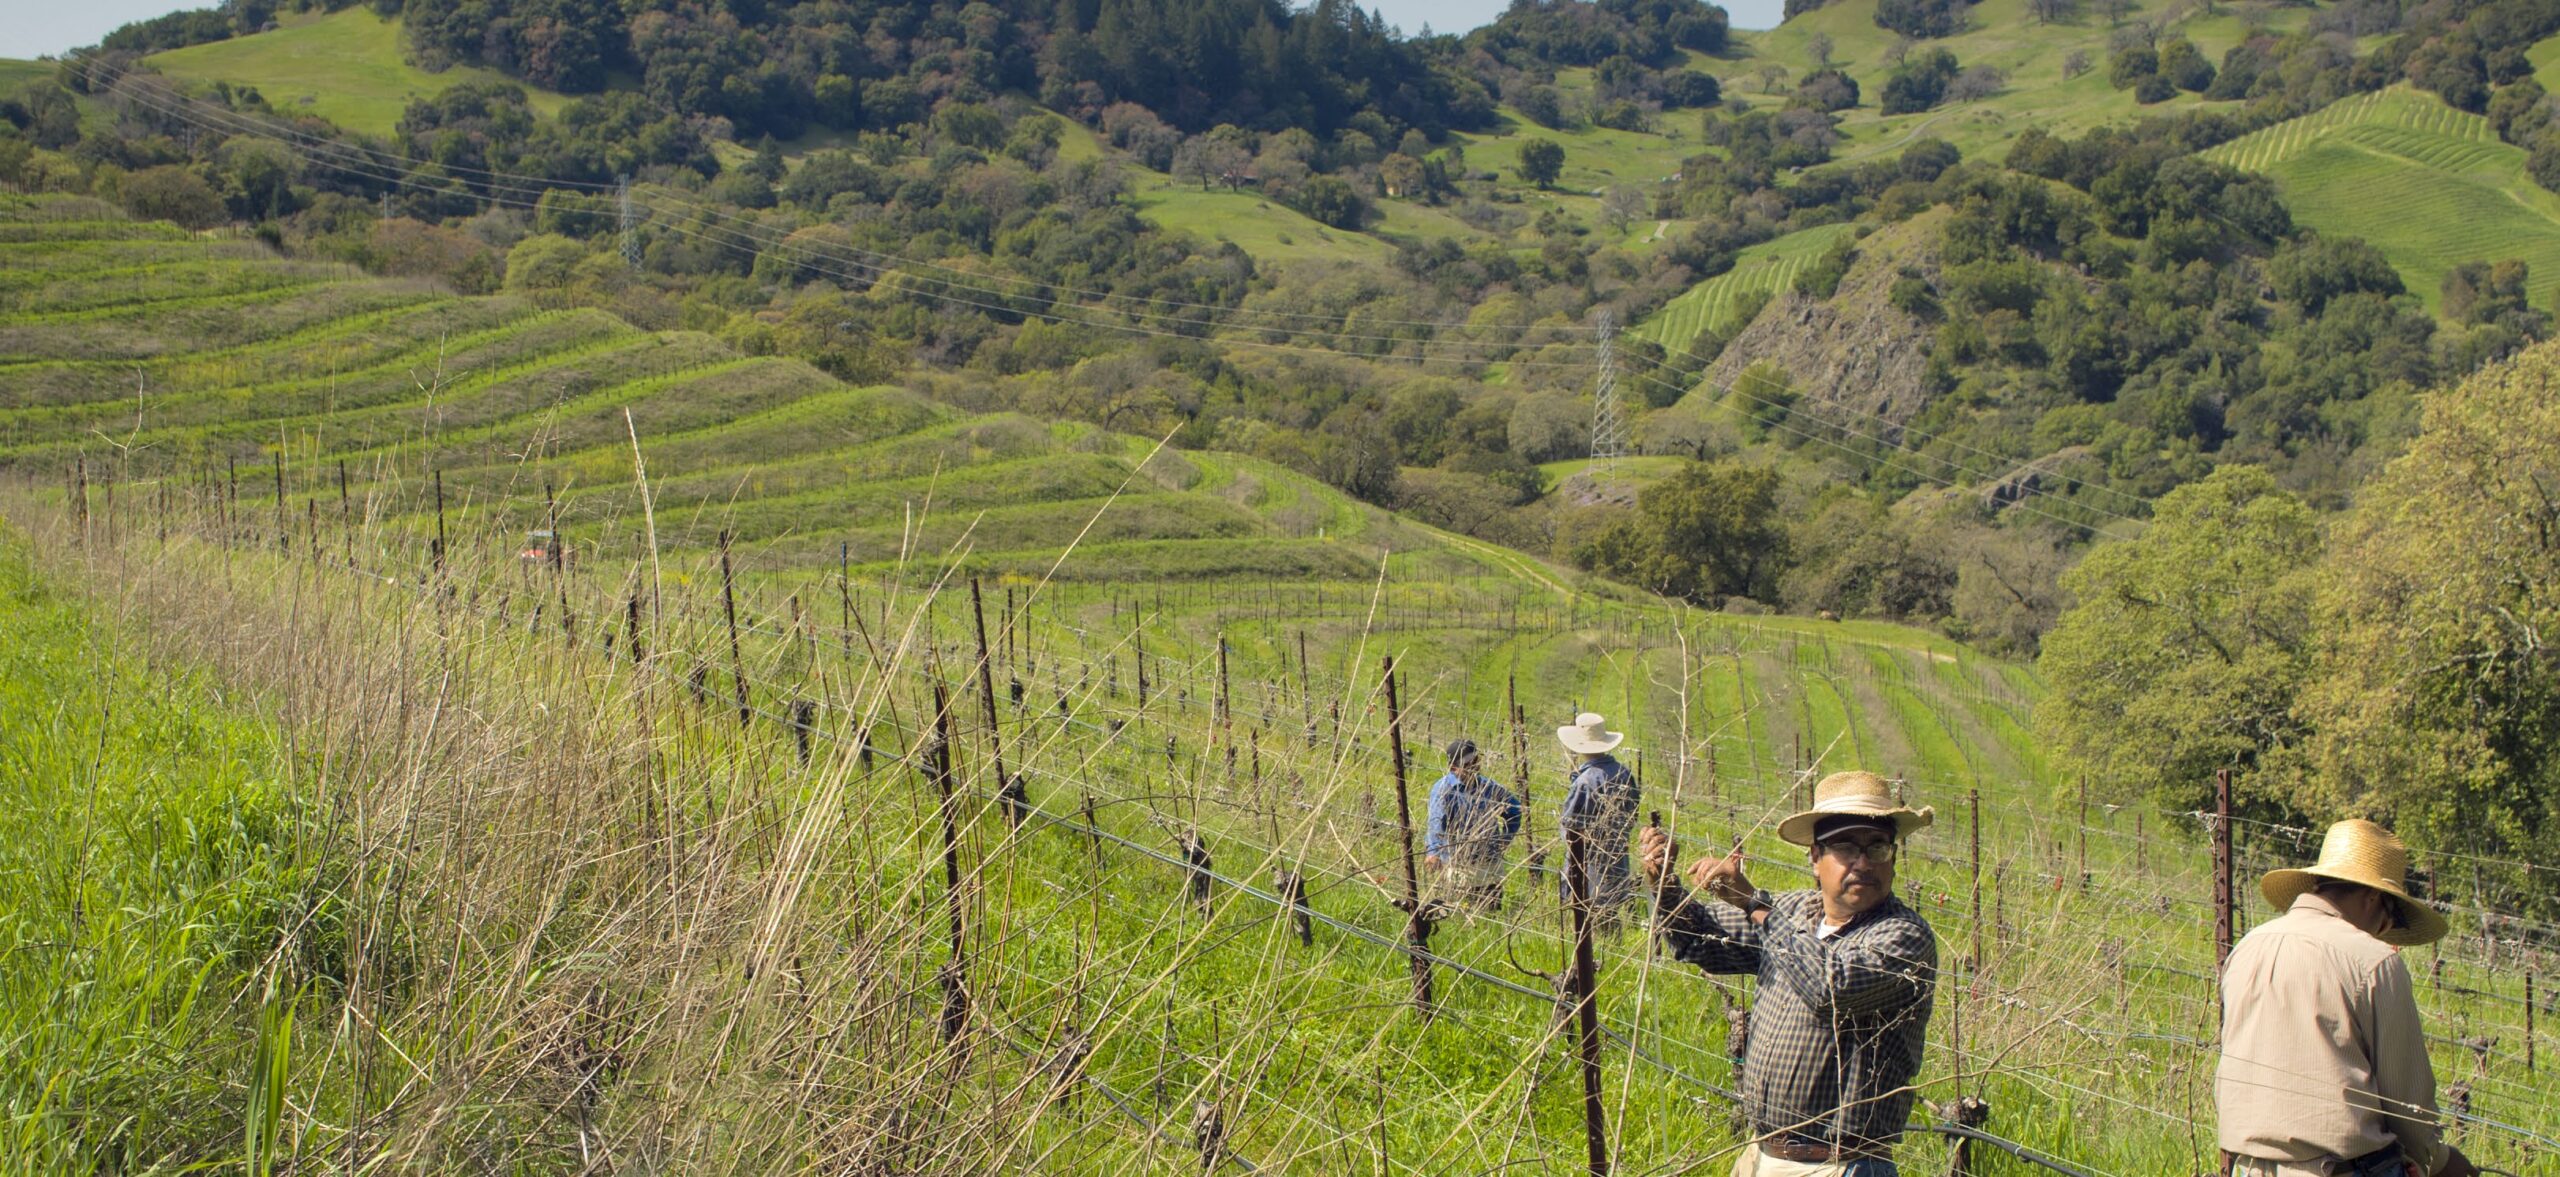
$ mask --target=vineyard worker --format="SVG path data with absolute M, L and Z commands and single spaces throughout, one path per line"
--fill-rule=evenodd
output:
M 1661 829 L 1647 827 L 1638 850 L 1646 879 L 1657 888 L 1660 937 L 1673 955 L 1712 974 L 1756 974 L 1760 987 L 1738 1085 L 1743 1111 L 1757 1138 L 1737 1156 L 1734 1177 L 1895 1177 L 1894 1150 L 1917 1095 L 1911 1084 L 1921 1064 L 1936 978 L 1936 936 L 1924 918 L 1893 895 L 1895 865 L 1903 838 L 1932 824 L 1932 810 L 1906 808 L 1893 799 L 1885 779 L 1868 772 L 1841 772 L 1817 782 L 1813 809 L 1790 816 L 1777 827 L 1784 841 L 1807 847 L 1818 888 L 1772 895 L 1747 880 L 1740 845 L 1726 858 L 1701 857 L 1689 870 L 1694 883 L 1713 903 L 1691 898 L 1674 871 L 1675 848 Z
M 1522 827 L 1523 813 L 1518 797 L 1480 772 L 1480 753 L 1474 741 L 1460 736 L 1445 748 L 1448 772 L 1434 784 L 1429 795 L 1425 865 L 1441 871 L 1464 903 L 1487 911 L 1500 910 L 1505 852 Z
M 2408 854 L 2401 840 L 2371 821 L 2349 820 L 2330 826 L 2313 867 L 2271 871 L 2261 880 L 2261 894 L 2281 915 L 2251 931 L 2232 951 L 2223 975 L 2223 1044 L 2216 1075 L 2220 1143 L 2240 1177 L 2465 1177 L 2480 1171 L 2440 1136 L 2433 1075 L 2411 977 L 2396 948 L 2430 944 L 2447 933 L 2445 918 L 2408 895 L 2403 885 Z
M 1559 740 L 1576 760 L 1559 819 L 1562 836 L 1582 835 L 1592 882 L 1591 900 L 1601 928 L 1615 927 L 1616 911 L 1633 892 L 1632 873 L 1627 856 L 1642 792 L 1636 775 L 1610 754 L 1624 739 L 1623 733 L 1606 730 L 1604 716 L 1588 712 L 1579 714 L 1573 724 L 1556 729 Z M 1563 880 L 1569 898 L 1571 880 Z

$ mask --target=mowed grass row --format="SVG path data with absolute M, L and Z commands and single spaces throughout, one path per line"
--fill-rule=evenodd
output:
M 242 343 L 133 360 L 39 359 L 0 364 L 0 402 L 21 406 L 120 401 L 162 389 L 196 391 L 298 380 L 339 380 L 379 365 L 405 361 L 425 381 L 433 381 L 455 341 L 532 313 L 532 308 L 511 298 L 463 299 L 447 298 L 399 302 L 384 308 L 321 319 L 292 330 Z
M 0 452 L 85 436 L 102 428 L 132 425 L 138 415 L 155 431 L 289 421 L 317 414 L 340 414 L 437 398 L 455 398 L 502 379 L 509 373 L 565 360 L 639 335 L 612 317 L 588 310 L 527 316 L 482 332 L 433 342 L 434 355 L 404 354 L 354 371 L 285 381 L 239 385 L 193 385 L 128 376 L 124 397 L 70 404 L 23 407 L 11 414 L 6 434 L 0 434 Z M 54 383 L 40 375 L 32 382 L 51 392 Z M 439 378 L 438 365 L 457 375 L 449 381 Z
M 75 318 L 40 321 L 0 318 L 0 365 L 73 358 L 88 362 L 133 361 L 237 346 L 255 341 L 278 339 L 351 316 L 451 298 L 451 294 L 430 282 L 408 279 L 322 281 L 285 290 L 280 295 L 253 300 L 231 298 L 192 300 L 146 308 L 120 308 L 110 315 L 86 311 Z

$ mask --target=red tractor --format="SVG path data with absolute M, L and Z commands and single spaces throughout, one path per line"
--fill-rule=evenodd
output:
M 556 560 L 564 568 L 574 561 L 574 550 L 565 547 L 562 538 L 553 530 L 536 530 L 528 532 L 518 556 L 520 562 L 532 564 L 551 564 Z

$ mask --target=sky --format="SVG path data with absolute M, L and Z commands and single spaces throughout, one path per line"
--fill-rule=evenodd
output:
M 84 0 L 80 3 L 59 3 L 52 0 L 0 0 L 0 57 L 27 58 L 45 54 L 59 54 L 74 47 L 94 44 L 110 30 L 128 22 L 203 4 L 175 3 L 170 0 Z M 1361 0 L 1409 35 L 1418 33 L 1426 24 L 1436 32 L 1462 32 L 1492 21 L 1509 0 Z M 1738 28 L 1767 28 L 1777 24 L 1783 0 L 1728 0 L 1726 6 Z

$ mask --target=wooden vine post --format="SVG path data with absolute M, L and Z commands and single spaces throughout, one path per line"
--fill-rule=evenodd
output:
M 1261 763 L 1259 753 L 1259 728 L 1253 733 L 1251 766 L 1254 794 L 1269 805 L 1272 847 L 1277 863 L 1274 882 L 1281 898 L 1289 906 L 1295 931 L 1303 947 L 1313 947 L 1313 912 L 1308 903 L 1305 879 L 1300 872 L 1290 869 L 1281 854 L 1282 838 L 1278 815 L 1279 801 L 1278 796 L 1266 796 L 1261 787 Z
M 1975 787 L 1968 790 L 1970 838 L 1970 867 L 1971 946 L 1968 964 L 1968 986 L 1975 997 L 1979 998 L 1984 960 L 1982 941 L 1982 856 L 1979 788 Z
M 1306 745 L 1311 748 L 1315 746 L 1318 731 L 1313 715 L 1306 633 L 1301 628 L 1297 633 L 1299 658 L 1298 673 Z
M 925 748 L 927 772 L 938 794 L 949 927 L 949 957 L 941 977 L 943 996 L 940 1025 L 946 1042 L 955 1042 L 966 1028 L 970 1012 L 970 1000 L 966 984 L 966 914 L 959 861 L 957 803 L 951 760 L 953 741 L 951 710 L 947 691 L 937 675 L 933 688 L 935 704 L 935 731 Z
M 2213 874 L 2212 891 L 2215 920 L 2214 960 L 2217 986 L 2235 939 L 2235 911 L 2233 881 L 2233 856 L 2231 812 L 2231 771 L 2227 768 L 2216 770 L 2215 783 L 2216 796 L 2212 835 Z
M 556 496 L 552 482 L 546 479 L 544 488 L 546 500 L 545 526 L 546 530 L 545 555 L 555 582 L 556 596 L 564 640 L 572 647 L 576 644 L 574 619 L 570 606 L 565 573 L 565 548 L 560 532 Z
M 1605 1177 L 1611 1171 L 1606 1139 L 1596 994 L 1596 964 L 1593 943 L 1593 883 L 1589 851 L 1583 830 L 1568 822 L 1563 831 L 1566 847 L 1566 907 L 1572 929 L 1566 981 L 1576 1023 L 1577 1050 L 1582 1087 L 1588 1170 L 1592 1177 Z
M 85 468 L 85 457 L 76 457 L 71 473 L 68 496 L 83 546 L 89 544 L 89 520 L 87 478 Z
M 1229 648 L 1221 632 L 1217 637 L 1218 680 L 1214 709 L 1216 725 L 1216 738 L 1222 750 L 1227 788 L 1232 789 L 1237 757 L 1232 736 L 1232 717 L 1229 672 Z
M 344 561 L 347 567 L 353 568 L 355 563 L 353 553 L 354 528 L 352 523 L 351 504 L 345 460 L 340 458 L 337 463 L 337 478 L 341 502 L 341 525 Z
M 725 528 L 719 533 L 718 546 L 725 620 L 732 657 L 733 679 L 739 722 L 743 728 L 750 722 L 751 712 L 741 644 L 739 638 L 734 595 L 734 577 L 731 556 L 732 533 Z
M 290 553 L 290 536 L 285 509 L 285 490 L 281 459 L 281 447 L 273 455 L 275 529 L 279 552 Z
M 2079 828 L 2077 836 L 2077 866 L 2079 874 L 2079 887 L 2084 893 L 2090 888 L 2091 882 L 2087 858 L 2089 810 L 2089 792 L 2087 776 L 2084 772 L 2079 779 Z
M 1518 701 L 1515 670 L 1506 678 L 1506 708 L 1510 729 L 1515 785 L 1523 814 L 1535 814 L 1530 779 L 1530 763 L 1525 723 L 1525 713 Z M 1530 874 L 1533 879 L 1544 870 L 1547 848 L 1536 837 L 1534 824 L 1524 822 Z
M 434 474 L 434 496 L 436 516 L 436 531 L 431 554 L 431 564 L 435 579 L 440 583 L 444 580 L 447 543 L 445 503 L 440 468 Z
M 979 579 L 973 576 L 969 582 L 978 656 L 977 668 L 993 764 L 999 785 L 998 795 L 1010 829 L 1017 829 L 1028 814 L 1028 797 L 1023 780 L 1007 773 L 1001 740 L 999 712 L 992 683 L 992 669 Z
M 1420 897 L 1411 812 L 1406 777 L 1407 761 L 1403 742 L 1402 719 L 1394 658 L 1391 654 L 1383 660 L 1383 677 L 1388 709 L 1388 730 L 1401 842 L 1405 893 L 1398 905 L 1408 914 L 1405 934 L 1412 977 L 1412 988 L 1416 1009 L 1427 1022 L 1434 1015 L 1432 967 L 1429 956 L 1429 943 L 1433 922 Z

